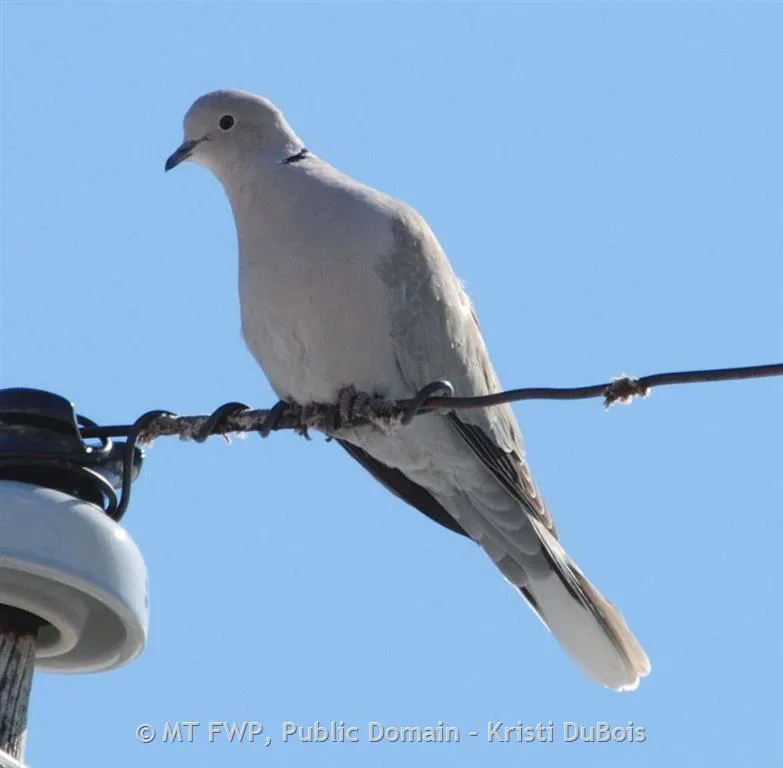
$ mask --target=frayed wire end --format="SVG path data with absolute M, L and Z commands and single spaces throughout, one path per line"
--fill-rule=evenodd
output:
M 636 396 L 643 397 L 647 397 L 650 393 L 650 387 L 635 377 L 622 376 L 613 379 L 611 383 L 605 390 L 603 394 L 604 398 L 604 408 L 607 409 L 614 404 L 618 402 L 625 405 L 630 404 Z

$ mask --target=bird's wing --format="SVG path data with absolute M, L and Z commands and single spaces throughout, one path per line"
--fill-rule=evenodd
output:
M 649 661 L 618 610 L 600 594 L 562 548 L 550 515 L 533 482 L 524 457 L 521 436 L 511 408 L 507 405 L 420 416 L 397 437 L 410 455 L 423 443 L 426 462 L 411 462 L 413 479 L 425 486 L 481 546 L 558 639 L 559 643 L 591 677 L 614 689 L 632 689 L 650 669 Z M 449 379 L 457 396 L 482 395 L 501 390 L 490 360 L 472 307 L 429 227 L 416 212 L 400 204 L 393 223 L 394 247 L 383 259 L 381 273 L 391 297 L 392 335 L 398 370 L 412 391 L 438 379 Z
M 392 301 L 392 306 L 402 307 L 394 314 L 392 335 L 399 369 L 411 389 L 415 390 L 434 380 L 445 379 L 451 383 L 457 396 L 483 395 L 498 391 L 501 387 L 490 361 L 471 302 L 462 288 L 440 246 L 426 223 L 413 209 L 401 205 L 393 225 L 395 248 L 383 261 L 382 274 L 391 292 L 402 293 L 408 300 L 404 302 Z M 553 521 L 533 482 L 525 460 L 521 435 L 510 405 L 449 412 L 447 419 L 466 445 L 517 503 L 510 505 L 522 519 L 526 513 L 556 536 Z M 503 516 L 509 515 L 509 506 L 504 504 Z
M 455 532 L 467 537 L 467 534 L 459 524 L 427 490 L 413 481 L 402 472 L 379 461 L 361 448 L 344 440 L 336 439 L 338 443 L 379 482 L 387 489 L 434 521 Z

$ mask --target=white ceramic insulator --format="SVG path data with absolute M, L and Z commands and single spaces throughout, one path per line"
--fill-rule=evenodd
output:
M 20 608 L 43 619 L 47 623 L 39 630 L 35 669 L 64 673 L 80 673 L 104 671 L 126 664 L 141 652 L 146 642 L 148 622 L 148 585 L 146 568 L 141 553 L 129 534 L 97 506 L 62 492 L 20 482 L 0 480 L 0 603 Z

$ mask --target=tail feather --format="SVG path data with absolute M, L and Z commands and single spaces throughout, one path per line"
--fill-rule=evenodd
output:
M 620 611 L 602 596 L 565 552 L 559 543 L 544 526 L 537 527 L 551 565 L 551 572 L 546 578 L 530 579 L 520 591 L 569 656 L 595 681 L 615 690 L 634 690 L 639 684 L 640 678 L 649 674 L 651 667 L 645 652 L 627 626 Z

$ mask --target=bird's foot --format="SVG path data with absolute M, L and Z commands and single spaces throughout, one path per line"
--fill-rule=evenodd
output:
M 328 435 L 333 435 L 340 430 L 361 424 L 369 424 L 377 426 L 387 425 L 393 415 L 393 405 L 380 396 L 358 391 L 353 385 L 340 388 L 336 403 L 329 405 L 314 403 L 303 406 L 300 413 L 303 434 L 306 434 L 307 426 L 314 426 Z
M 338 395 L 337 411 L 341 423 L 347 424 L 367 416 L 367 407 L 372 399 L 368 393 L 364 392 L 358 392 L 354 386 L 349 386 L 341 389 Z

